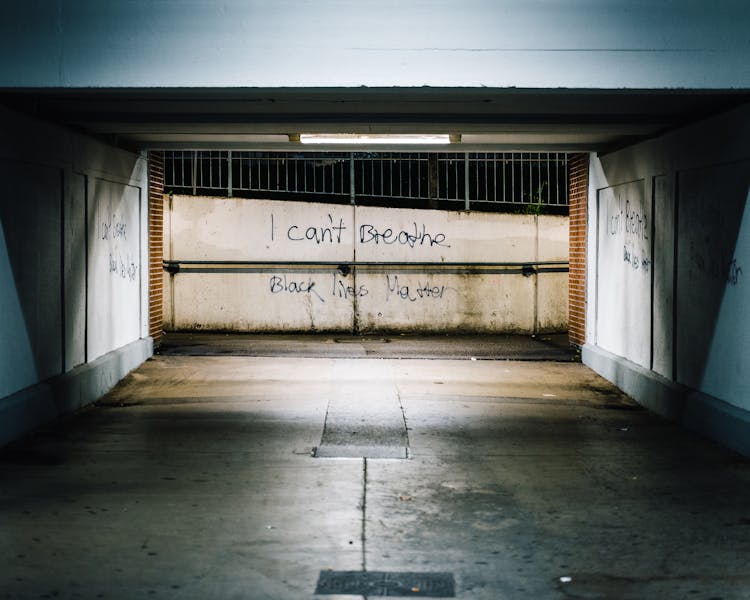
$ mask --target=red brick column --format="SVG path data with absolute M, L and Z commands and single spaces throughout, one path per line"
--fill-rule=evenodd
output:
M 569 342 L 580 347 L 585 343 L 586 286 L 586 236 L 587 214 L 588 179 L 589 154 L 572 154 L 568 156 L 569 166 L 569 213 L 570 217 L 569 246 Z
M 162 152 L 148 152 L 148 208 L 149 254 L 149 335 L 153 338 L 155 346 L 159 344 L 162 335 L 163 323 L 163 204 L 164 182 L 164 157 Z

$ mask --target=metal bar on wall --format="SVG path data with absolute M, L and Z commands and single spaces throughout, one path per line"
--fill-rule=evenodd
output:
M 364 270 L 370 273 L 387 273 L 393 271 L 426 274 L 454 274 L 471 275 L 504 274 L 522 275 L 527 277 L 540 273 L 563 273 L 569 271 L 569 261 L 561 261 L 455 262 L 372 262 L 344 261 L 339 262 L 321 261 L 259 261 L 163 260 L 163 269 L 173 276 L 180 273 L 242 273 L 302 272 L 311 270 L 318 271 L 339 271 L 344 268 Z

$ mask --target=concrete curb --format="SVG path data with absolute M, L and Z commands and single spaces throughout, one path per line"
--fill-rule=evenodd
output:
M 680 385 L 634 363 L 590 344 L 585 344 L 582 349 L 582 362 L 603 377 L 613 383 L 644 407 L 693 431 L 712 439 L 745 455 L 750 457 L 750 414 L 717 398 L 693 389 Z
M 22 436 L 61 415 L 78 409 L 95 401 L 112 389 L 124 376 L 153 355 L 153 341 L 151 337 L 138 340 L 111 352 L 91 362 L 75 368 L 67 373 L 56 376 L 0 400 L 0 447 Z

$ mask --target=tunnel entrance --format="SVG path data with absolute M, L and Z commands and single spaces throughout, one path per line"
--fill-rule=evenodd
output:
M 566 153 L 504 153 L 288 152 L 172 151 L 164 153 L 164 329 L 170 331 L 402 333 L 551 333 L 567 331 L 568 295 L 568 180 Z

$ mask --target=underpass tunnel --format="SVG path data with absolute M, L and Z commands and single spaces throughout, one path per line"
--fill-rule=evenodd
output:
M 76 146 L 76 161 L 58 168 L 33 165 L 34 143 L 22 169 L 6 159 L 6 177 L 23 202 L 3 203 L 7 313 L 15 345 L 6 351 L 0 493 L 7 568 L 3 586 L 13 598 L 40 595 L 299 598 L 394 596 L 482 598 L 744 597 L 750 584 L 742 574 L 746 551 L 747 460 L 722 445 L 745 451 L 742 363 L 718 359 L 734 344 L 741 347 L 746 160 L 715 164 L 686 139 L 734 152 L 725 135 L 748 119 L 745 105 L 618 150 L 600 153 L 538 147 L 402 148 L 361 147 L 310 152 L 288 135 L 283 148 L 217 149 L 150 148 L 137 154 L 8 109 L 17 139 L 61 139 Z M 449 185 L 430 185 L 431 162 Z
M 750 592 L 745 563 L 750 549 L 748 322 L 750 80 L 747 73 L 746 6 L 733 0 L 714 7 L 657 2 L 648 10 L 616 0 L 593 6 L 362 3 L 357 9 L 330 2 L 192 4 L 135 2 L 109 7 L 65 0 L 54 6 L 8 2 L 0 9 L 0 42 L 8 59 L 0 64 L 0 316 L 0 594 L 6 597 L 331 598 L 369 597 L 548 598 L 746 598 Z

